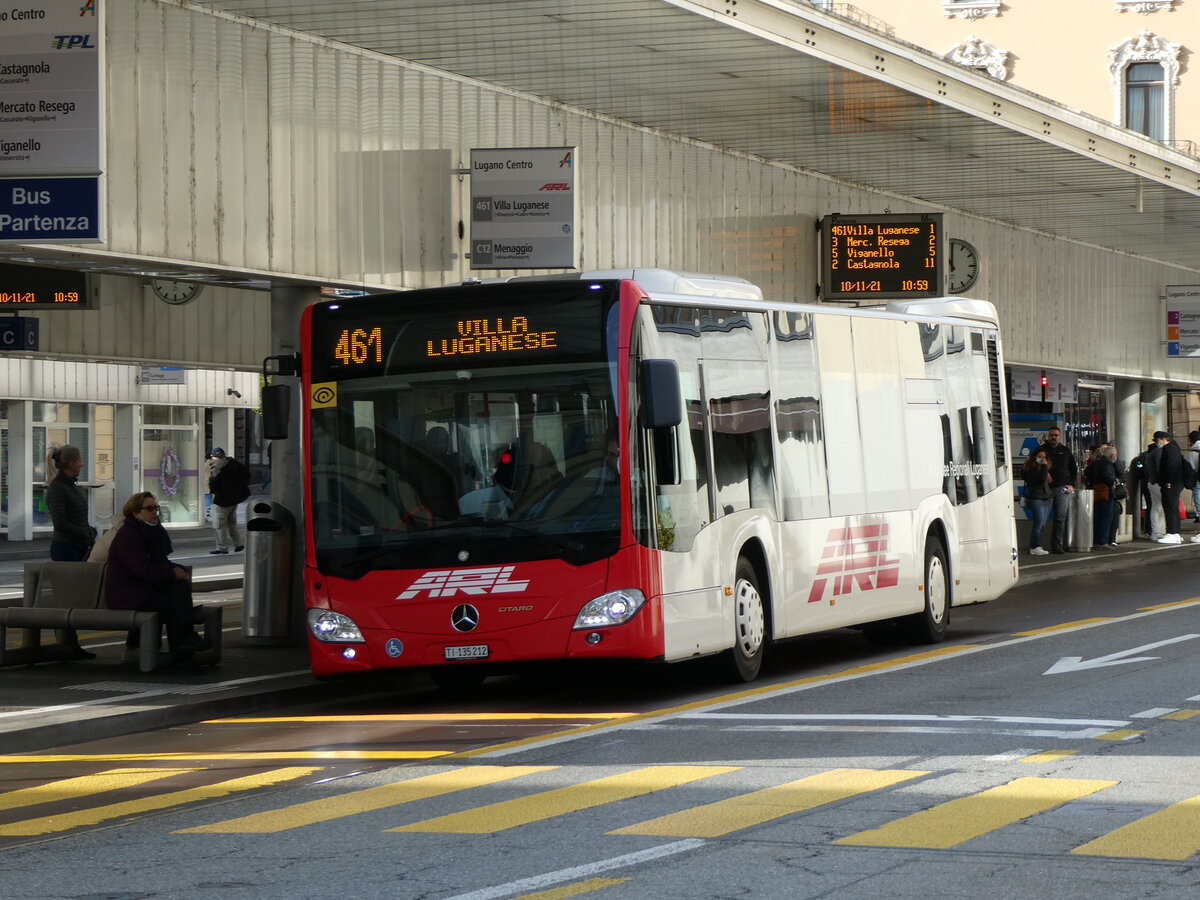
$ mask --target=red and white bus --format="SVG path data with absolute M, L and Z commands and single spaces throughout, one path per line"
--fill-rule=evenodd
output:
M 1017 570 L 1001 349 L 995 310 L 986 302 L 951 298 L 855 309 L 763 302 L 760 290 L 744 280 L 638 269 L 478 283 L 317 303 L 302 316 L 305 591 L 312 668 L 318 676 L 407 667 L 429 667 L 439 681 L 480 679 L 490 665 L 539 660 L 686 660 L 723 653 L 732 677 L 753 680 L 771 643 L 832 628 L 860 627 L 871 637 L 898 631 L 914 642 L 937 642 L 945 635 L 951 607 L 993 599 L 1015 583 Z

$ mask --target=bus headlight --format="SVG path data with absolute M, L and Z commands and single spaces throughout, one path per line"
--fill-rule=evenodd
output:
M 346 616 L 335 612 L 319 609 L 309 609 L 307 615 L 309 630 L 317 641 L 328 642 L 361 643 L 365 642 L 362 632 L 353 620 Z
M 573 630 L 578 630 L 619 625 L 629 621 L 645 603 L 645 597 L 641 591 L 636 589 L 619 589 L 605 594 L 587 603 L 580 611 L 573 626 Z

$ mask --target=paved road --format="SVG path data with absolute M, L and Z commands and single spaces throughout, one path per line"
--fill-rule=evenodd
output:
M 730 693 L 697 666 L 619 673 L 595 671 L 496 680 L 468 699 L 446 697 L 413 678 L 367 696 L 351 688 L 322 702 L 0 760 L 0 832 L 7 878 L 34 896 L 123 896 L 322 897 L 562 897 L 601 892 L 604 898 L 845 897 L 1037 897 L 1144 896 L 1192 898 L 1200 839 L 1200 769 L 1195 758 L 1200 699 L 1194 661 L 1200 646 L 1200 587 L 1189 556 L 1157 566 L 1086 575 L 1018 588 L 1002 601 L 957 612 L 947 645 L 872 649 L 852 631 L 813 637 L 779 648 L 763 682 Z

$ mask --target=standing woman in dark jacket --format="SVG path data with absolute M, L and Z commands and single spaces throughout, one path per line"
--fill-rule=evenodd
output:
M 109 546 L 105 579 L 106 604 L 111 608 L 158 612 L 167 628 L 169 646 L 172 652 L 183 658 L 208 647 L 209 642 L 194 633 L 189 571 L 183 567 L 173 564 L 168 558 L 173 548 L 168 534 L 159 521 L 159 507 L 153 494 L 140 491 L 131 496 L 124 506 L 125 520 Z
M 1111 545 L 1109 539 L 1114 507 L 1113 489 L 1117 480 L 1116 470 L 1113 460 L 1116 454 L 1116 450 L 1104 445 L 1094 460 L 1091 467 L 1091 478 L 1094 500 L 1094 544 L 1098 547 Z
M 1042 545 L 1042 533 L 1048 520 L 1053 501 L 1052 486 L 1052 477 L 1050 473 L 1050 461 L 1048 455 L 1044 450 L 1039 449 L 1025 461 L 1021 475 L 1027 486 L 1026 501 L 1033 514 L 1033 525 L 1030 538 L 1030 554 L 1035 556 L 1046 555 L 1050 553 Z
M 59 472 L 46 489 L 45 499 L 53 524 L 53 530 L 50 552 L 51 559 L 57 561 L 85 561 L 97 532 L 88 522 L 88 503 L 86 495 L 75 485 L 83 465 L 80 449 L 71 445 L 64 445 L 53 452 L 51 459 Z

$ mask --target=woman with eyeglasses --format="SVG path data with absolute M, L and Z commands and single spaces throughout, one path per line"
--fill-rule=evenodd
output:
M 168 560 L 173 548 L 168 533 L 159 521 L 159 507 L 153 493 L 140 491 L 129 498 L 123 508 L 125 520 L 109 545 L 105 583 L 106 602 L 110 608 L 158 612 L 167 628 L 169 649 L 184 663 L 194 653 L 208 648 L 211 643 L 195 634 L 189 570 Z

